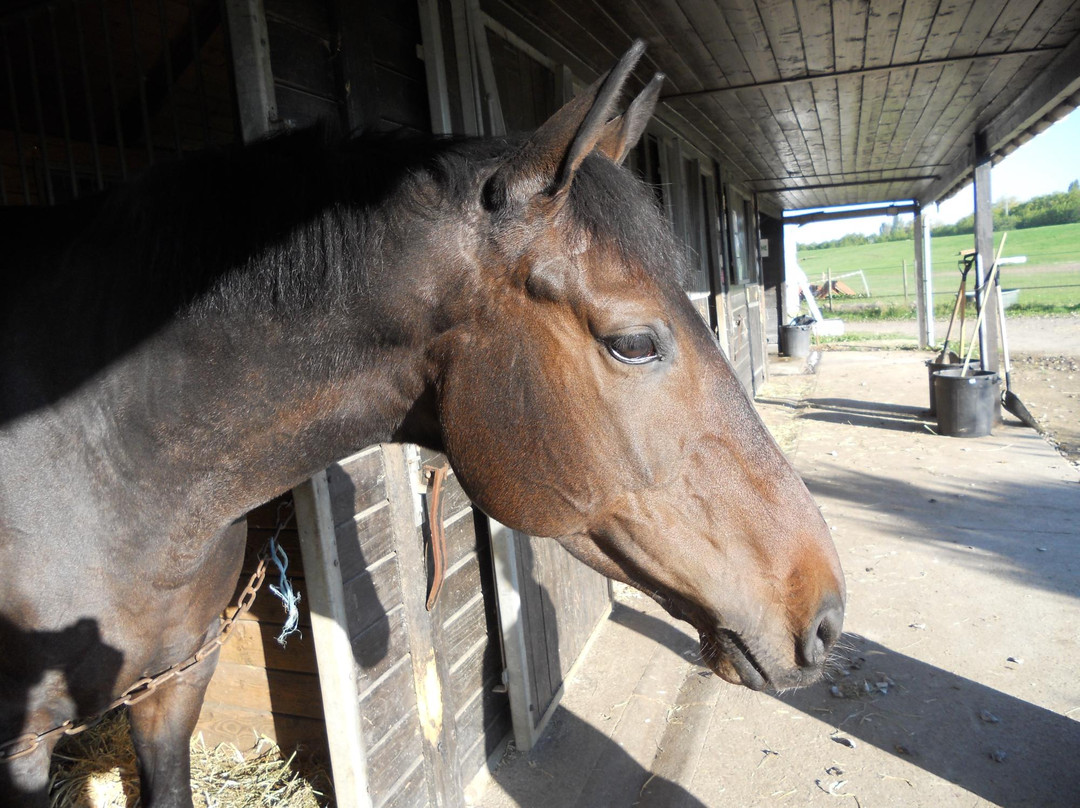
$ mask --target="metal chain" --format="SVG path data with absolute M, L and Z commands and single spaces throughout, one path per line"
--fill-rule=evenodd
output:
M 249 611 L 266 576 L 267 559 L 261 556 L 258 565 L 238 598 L 236 612 L 230 617 L 223 619 L 219 633 L 188 658 L 153 676 L 144 677 L 126 689 L 121 695 L 102 710 L 76 723 L 70 719 L 59 725 L 39 733 L 27 733 L 0 744 L 0 761 L 13 760 L 31 754 L 44 742 L 57 735 L 76 735 L 97 724 L 108 713 L 119 706 L 131 706 L 148 697 L 161 685 L 200 663 L 225 643 L 235 627 L 236 621 Z

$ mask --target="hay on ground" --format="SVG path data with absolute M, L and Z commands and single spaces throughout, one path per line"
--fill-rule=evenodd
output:
M 267 806 L 278 808 L 325 808 L 332 805 L 329 771 L 325 766 L 312 762 L 298 763 L 295 753 L 286 757 L 280 748 L 266 737 L 254 736 L 255 746 L 245 754 L 229 743 L 207 748 L 199 735 L 191 741 L 192 770 L 191 781 L 196 808 L 253 808 Z M 113 713 L 98 725 L 79 735 L 64 739 L 55 750 L 50 780 L 50 808 L 134 808 L 139 805 L 136 761 L 130 738 L 126 711 Z

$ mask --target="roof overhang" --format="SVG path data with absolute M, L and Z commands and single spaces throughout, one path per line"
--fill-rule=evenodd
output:
M 576 0 L 480 0 L 484 11 L 542 52 L 589 80 L 608 68 L 636 37 L 650 45 L 639 73 L 642 83 L 657 69 L 668 77 L 659 117 L 720 162 L 726 178 L 754 192 L 768 208 L 791 210 L 907 199 L 926 205 L 956 192 L 970 176 L 978 142 L 981 159 L 999 159 L 1080 104 L 1080 13 L 1074 0 L 1014 3 L 1003 0 L 940 3 L 936 0 L 877 0 L 873 3 L 820 0 L 721 0 L 709 3 L 682 3 L 580 2 Z

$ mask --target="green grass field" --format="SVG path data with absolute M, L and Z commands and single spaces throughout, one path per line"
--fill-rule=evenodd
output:
M 1022 291 L 1015 312 L 1080 311 L 1080 223 L 1010 231 L 1003 256 L 1027 256 L 1027 264 L 1007 266 L 1001 268 L 1003 288 L 1018 288 Z M 812 284 L 820 283 L 830 268 L 834 279 L 853 271 L 863 270 L 870 290 L 870 297 L 834 297 L 834 310 L 844 312 L 845 316 L 904 317 L 914 306 L 914 248 L 912 240 L 818 250 L 798 250 L 798 260 Z M 959 284 L 958 252 L 974 247 L 973 235 L 932 238 L 931 245 L 935 309 L 949 313 Z M 861 296 L 864 288 L 859 275 L 841 279 Z M 904 303 L 903 263 L 907 260 L 908 304 Z M 1000 244 L 1001 234 L 995 233 L 995 247 Z M 974 278 L 969 276 L 968 290 L 973 287 Z

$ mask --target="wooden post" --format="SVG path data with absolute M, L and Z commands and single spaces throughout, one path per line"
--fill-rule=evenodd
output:
M 261 0 L 225 0 L 225 11 L 233 62 L 233 74 L 242 141 L 248 143 L 265 136 L 274 129 L 278 121 L 275 89 L 271 67 L 266 17 Z
M 293 489 L 297 524 L 311 609 L 312 632 L 318 661 L 320 683 L 337 805 L 343 808 L 371 808 L 372 802 L 368 791 L 367 764 L 358 708 L 359 695 L 356 677 L 356 666 L 347 626 L 347 609 L 341 576 L 326 473 L 322 471 Z
M 831 272 L 831 267 L 827 267 L 827 285 L 826 285 L 828 300 L 828 306 L 830 313 L 833 312 L 833 284 Z
M 903 290 L 905 308 L 909 303 L 909 291 L 908 287 L 907 264 L 906 259 L 903 259 L 902 264 Z
M 484 127 L 480 95 L 480 78 L 477 67 L 472 44 L 473 38 L 470 28 L 469 12 L 466 0 L 450 0 L 459 88 L 459 97 L 462 109 L 464 134 L 477 135 L 484 133 Z
M 931 253 L 929 219 L 924 214 L 920 205 L 915 215 L 914 226 L 916 304 L 918 323 L 918 347 L 925 349 L 931 347 L 935 341 L 932 290 Z
M 403 612 L 413 673 L 426 768 L 429 774 L 429 803 L 444 808 L 464 808 L 462 774 L 452 763 L 458 759 L 456 727 L 453 717 L 444 717 L 452 680 L 445 657 L 436 653 L 436 647 L 443 647 L 436 638 L 442 627 L 425 607 L 426 593 L 420 587 L 407 586 L 402 589 Z M 419 532 L 420 455 L 417 446 L 385 443 L 382 448 L 387 492 L 392 519 L 393 541 L 401 569 L 426 570 L 422 536 Z
M 493 563 L 498 594 L 498 611 L 502 633 L 503 647 L 515 745 L 520 750 L 526 752 L 532 748 L 538 736 L 535 712 L 538 708 L 534 703 L 527 643 L 525 636 L 517 556 L 517 545 L 520 540 L 513 530 L 489 518 Z
M 433 134 L 449 134 L 453 131 L 449 103 L 449 94 L 438 4 L 435 0 L 417 0 L 421 26 L 421 35 L 429 101 L 429 107 Z
M 984 141 L 977 133 L 974 144 L 974 230 L 976 254 L 976 306 L 979 311 L 985 291 L 982 287 L 991 269 L 994 258 L 994 245 L 991 194 L 991 160 Z M 996 307 L 991 306 L 984 315 L 979 329 L 980 353 L 983 370 L 997 371 L 999 366 L 998 351 L 998 334 L 999 330 Z

